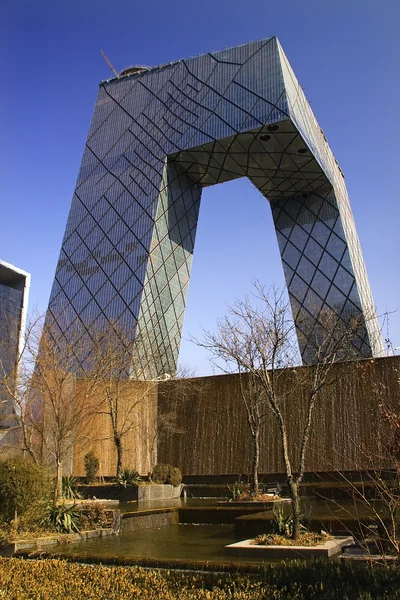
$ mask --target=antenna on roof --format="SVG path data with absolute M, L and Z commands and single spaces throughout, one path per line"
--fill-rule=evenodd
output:
M 103 57 L 110 69 L 116 77 L 118 77 L 118 73 L 102 49 L 100 51 Z

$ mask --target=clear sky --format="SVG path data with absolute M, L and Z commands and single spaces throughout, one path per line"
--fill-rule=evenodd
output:
M 400 346 L 400 187 L 394 183 L 399 172 L 400 42 L 400 3 L 396 0 L 201 0 L 67 0 L 0 0 L 0 155 L 1 175 L 0 216 L 0 258 L 32 273 L 30 309 L 46 310 L 60 247 L 99 82 L 112 74 L 99 52 L 103 49 L 118 71 L 132 64 L 154 65 L 277 35 L 344 172 L 374 298 L 379 313 L 394 311 L 390 318 L 390 334 L 395 346 Z M 203 194 L 183 336 L 199 335 L 200 327 L 213 328 L 229 303 L 248 292 L 255 277 L 268 284 L 285 285 L 268 202 L 244 179 L 206 189 Z M 183 340 L 180 360 L 196 368 L 199 375 L 211 371 L 203 351 Z

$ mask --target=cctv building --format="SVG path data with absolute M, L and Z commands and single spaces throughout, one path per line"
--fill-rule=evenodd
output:
M 155 67 L 132 67 L 101 83 L 76 185 L 50 299 L 48 317 L 62 338 L 76 322 L 90 335 L 95 329 L 118 323 L 133 339 L 145 339 L 147 349 L 136 357 L 135 371 L 150 376 L 175 372 L 191 269 L 202 188 L 246 176 L 270 203 L 303 362 L 310 365 L 315 355 L 315 332 L 322 324 L 322 315 L 332 311 L 345 321 L 368 314 L 353 341 L 355 353 L 361 357 L 381 355 L 383 349 L 376 318 L 370 316 L 374 306 L 346 189 L 343 174 L 276 37 Z

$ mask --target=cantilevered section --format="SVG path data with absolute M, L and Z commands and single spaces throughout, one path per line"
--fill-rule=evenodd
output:
M 50 300 L 48 316 L 63 337 L 75 322 L 84 327 L 90 340 L 91 331 L 117 324 L 142 342 L 135 353 L 133 371 L 149 377 L 175 372 L 189 281 L 202 188 L 240 177 L 248 177 L 271 204 L 288 289 L 304 364 L 312 363 L 315 352 L 315 338 L 327 311 L 333 311 L 344 320 L 369 314 L 353 343 L 357 356 L 378 356 L 383 349 L 375 316 L 371 317 L 374 307 L 342 173 L 276 37 L 146 70 L 129 69 L 120 77 L 101 83 L 72 203 Z

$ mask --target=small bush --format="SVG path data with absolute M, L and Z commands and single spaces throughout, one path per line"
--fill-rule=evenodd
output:
M 180 469 L 177 467 L 173 467 L 172 465 L 159 463 L 155 466 L 151 475 L 151 480 L 156 483 L 167 484 L 171 484 L 177 487 L 182 481 L 182 475 Z
M 75 510 L 75 506 L 59 505 L 49 507 L 48 520 L 51 526 L 53 526 L 58 533 L 65 533 L 70 534 L 80 532 L 80 513 Z
M 80 499 L 83 497 L 80 493 L 77 488 L 78 483 L 76 478 L 72 476 L 63 476 L 62 481 L 62 486 L 63 498 L 68 499 Z
M 182 480 L 182 474 L 179 468 L 177 467 L 173 467 L 173 465 L 170 469 L 168 477 L 167 482 L 168 483 L 172 484 L 173 486 L 177 486 L 181 484 Z
M 157 464 L 153 469 L 153 470 L 150 476 L 151 480 L 155 483 L 159 483 L 162 484 L 166 482 L 167 473 L 167 469 L 169 465 L 161 464 Z
M 123 488 L 131 487 L 137 485 L 142 480 L 138 472 L 134 470 L 128 469 L 124 469 L 122 473 L 118 476 L 117 481 L 118 485 Z
M 227 485 L 228 497 L 230 501 L 236 501 L 240 499 L 245 496 L 250 495 L 250 485 L 242 482 L 239 480 L 230 485 Z
M 97 475 L 99 468 L 99 460 L 92 450 L 85 455 L 84 460 L 84 464 L 86 477 L 88 484 L 94 481 Z
M 9 459 L 0 463 L 0 515 L 7 521 L 14 519 L 16 515 L 19 517 L 27 516 L 34 513 L 49 500 L 51 489 L 51 482 L 46 471 L 40 466 L 22 459 Z
M 113 527 L 114 523 L 114 512 L 103 505 L 94 502 L 86 504 L 84 508 L 80 512 L 80 525 L 82 530 L 89 530 L 107 528 Z

